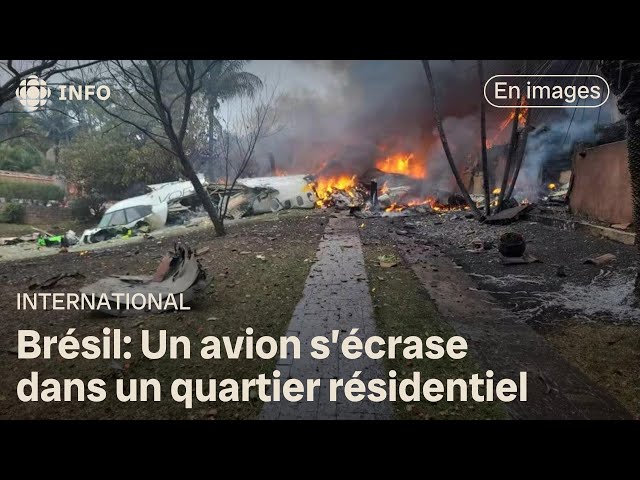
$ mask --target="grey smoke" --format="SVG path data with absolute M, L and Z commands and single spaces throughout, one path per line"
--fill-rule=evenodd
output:
M 393 153 L 411 151 L 427 162 L 428 177 L 425 181 L 425 192 L 432 188 L 453 189 L 455 185 L 436 130 L 426 77 L 420 60 L 342 60 L 338 61 L 296 61 L 310 71 L 307 75 L 326 78 L 330 87 L 322 89 L 317 85 L 285 91 L 277 107 L 288 125 L 283 131 L 262 141 L 255 156 L 267 172 L 268 153 L 274 154 L 278 168 L 289 173 L 314 173 L 324 168 L 327 173 L 350 172 L 361 174 L 373 166 L 383 152 Z M 482 92 L 475 59 L 455 61 L 432 61 L 431 66 L 439 93 L 439 102 L 444 118 L 444 126 L 458 167 L 462 170 L 476 160 L 479 150 L 479 108 Z M 547 130 L 530 138 L 517 192 L 521 194 L 538 180 L 540 167 L 560 150 L 564 152 L 576 140 L 587 141 L 595 123 L 595 111 L 583 116 L 579 111 L 574 118 L 568 137 L 564 142 L 571 111 L 566 110 L 546 119 Z M 521 60 L 508 61 L 485 61 L 485 77 L 518 72 Z M 487 108 L 488 138 L 493 138 L 508 112 L 502 109 Z M 508 143 L 509 129 L 500 135 L 499 143 Z
M 576 110 L 575 115 L 572 109 L 563 110 L 562 113 L 548 123 L 536 123 L 535 114 L 531 123 L 538 128 L 530 134 L 527 144 L 526 152 L 521 171 L 515 191 L 515 196 L 520 199 L 525 198 L 534 199 L 538 197 L 542 179 L 541 177 L 544 166 L 557 162 L 564 162 L 567 168 L 570 168 L 569 158 L 576 143 L 583 143 L 592 144 L 598 141 L 596 129 L 597 125 L 611 122 L 615 108 L 615 103 L 611 99 L 601 110 L 595 109 Z

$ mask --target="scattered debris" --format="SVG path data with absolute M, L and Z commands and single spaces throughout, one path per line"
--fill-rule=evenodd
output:
M 19 243 L 36 241 L 38 237 L 37 233 L 31 235 L 27 235 L 12 237 L 8 237 L 0 238 L 0 245 L 14 245 Z
M 102 279 L 81 289 L 81 293 L 103 295 L 113 300 L 109 306 L 113 308 L 103 308 L 99 310 L 112 315 L 121 316 L 139 313 L 141 310 L 129 309 L 130 305 L 121 300 L 121 310 L 116 310 L 116 298 L 115 294 L 129 293 L 128 299 L 136 293 L 162 295 L 172 294 L 176 296 L 182 294 L 183 303 L 188 304 L 204 291 L 211 281 L 197 259 L 194 252 L 190 248 L 175 244 L 174 251 L 162 259 L 154 275 L 139 276 L 121 275 L 114 275 Z M 154 305 L 150 305 L 146 312 L 159 313 L 166 310 L 159 310 Z
M 31 226 L 30 228 L 35 231 L 39 233 L 49 237 L 53 236 L 54 235 L 44 230 Z
M 490 216 L 485 219 L 485 223 L 490 224 L 507 224 L 513 222 L 517 220 L 526 213 L 533 208 L 533 204 L 523 204 L 518 206 L 504 210 L 496 214 Z
M 625 223 L 621 224 L 612 224 L 611 227 L 612 228 L 620 230 L 628 230 L 631 224 L 629 223 Z
M 478 250 L 482 250 L 483 248 L 484 242 L 481 240 L 479 239 L 475 239 L 472 241 L 472 245 L 474 249 Z
M 627 337 L 623 335 L 613 340 L 609 341 L 607 341 L 607 344 L 610 345 L 610 346 L 615 344 L 626 338 L 628 338 Z
M 569 193 L 570 183 L 566 183 L 558 186 L 552 183 L 547 186 L 551 192 L 548 196 L 543 198 L 543 202 L 544 201 L 551 203 L 558 203 L 562 204 L 566 203 L 568 194 Z
M 383 268 L 390 268 L 398 265 L 398 258 L 394 255 L 383 255 L 378 257 L 379 266 Z
M 532 255 L 528 254 L 524 254 L 523 256 L 517 257 L 504 257 L 500 260 L 503 265 L 513 265 L 524 264 L 539 263 L 543 263 L 539 259 Z
M 583 263 L 585 264 L 602 265 L 610 263 L 616 261 L 616 256 L 612 254 L 608 253 L 599 256 L 590 258 L 585 260 Z
M 196 249 L 195 255 L 197 256 L 201 256 L 210 251 L 210 247 L 206 246 L 208 247 L 203 247 L 197 250 Z
M 47 279 L 43 281 L 31 284 L 28 288 L 31 290 L 38 288 L 44 289 L 48 289 L 52 288 L 61 280 L 65 278 L 84 278 L 86 277 L 79 272 L 75 272 L 71 273 L 61 273 Z

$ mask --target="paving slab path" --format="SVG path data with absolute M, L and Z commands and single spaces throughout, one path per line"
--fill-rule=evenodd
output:
M 310 355 L 312 338 L 321 334 L 330 338 L 332 330 L 340 330 L 340 340 L 350 334 L 353 328 L 358 328 L 357 336 L 363 339 L 375 334 L 375 323 L 372 302 L 369 291 L 357 221 L 351 218 L 339 217 L 330 219 L 318 249 L 317 262 L 313 265 L 306 281 L 302 299 L 297 305 L 286 334 L 299 336 L 301 343 L 301 354 L 299 359 L 280 360 L 277 365 L 281 379 L 296 378 L 304 382 L 308 379 L 322 379 L 317 400 L 313 402 L 288 402 L 284 401 L 265 403 L 260 415 L 260 419 L 336 419 L 342 420 L 357 419 L 392 419 L 392 408 L 390 402 L 351 402 L 345 399 L 341 392 L 335 402 L 329 401 L 329 381 L 334 378 L 348 381 L 356 370 L 362 372 L 358 378 L 365 381 L 375 378 L 386 378 L 382 362 L 363 357 L 356 360 L 345 359 L 335 349 L 336 345 L 332 345 L 332 354 L 325 360 L 315 360 Z

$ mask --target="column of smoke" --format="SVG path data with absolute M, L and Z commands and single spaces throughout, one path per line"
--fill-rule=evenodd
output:
M 283 131 L 260 142 L 255 158 L 263 164 L 263 172 L 269 172 L 268 153 L 274 154 L 279 171 L 289 173 L 362 174 L 375 165 L 376 161 L 388 154 L 410 152 L 427 165 L 428 176 L 424 181 L 424 193 L 439 189 L 455 191 L 455 183 L 436 130 L 428 86 L 421 61 L 315 61 L 307 64 L 318 70 L 319 75 L 332 77 L 333 89 L 320 95 L 310 89 L 284 93 L 277 106 L 287 125 Z M 483 97 L 475 61 L 432 61 L 431 65 L 439 93 L 439 101 L 450 146 L 460 171 L 477 162 L 480 148 L 479 105 Z M 569 149 L 576 139 L 587 141 L 595 123 L 593 115 L 578 115 L 574 117 L 568 138 L 564 139 L 570 117 L 562 117 L 549 123 L 546 132 L 531 136 L 516 192 L 522 196 L 539 185 L 539 168 L 559 149 Z M 485 78 L 497 74 L 517 73 L 522 61 L 486 61 Z M 487 108 L 488 139 L 497 134 L 497 128 L 509 113 L 505 110 Z M 508 143 L 510 127 L 500 135 L 500 143 Z
M 285 92 L 277 107 L 287 122 L 287 127 L 280 133 L 262 141 L 256 157 L 264 162 L 267 172 L 268 152 L 275 154 L 278 170 L 290 173 L 349 173 L 360 175 L 375 165 L 375 161 L 389 154 L 408 152 L 427 164 L 428 177 L 425 181 L 425 189 L 436 187 L 453 187 L 452 176 L 437 135 L 425 73 L 420 60 L 410 61 L 316 61 L 312 63 L 319 73 L 334 75 L 339 89 L 324 95 L 317 95 L 314 91 Z M 479 123 L 477 115 L 481 94 L 475 61 L 433 61 L 432 68 L 440 90 L 439 97 L 449 141 L 458 163 L 462 166 L 467 163 L 469 154 L 479 147 Z M 515 62 L 487 62 L 487 75 L 508 69 L 515 71 Z M 493 112 L 489 113 L 490 121 L 497 125 L 505 112 Z
M 527 142 L 526 153 L 514 193 L 515 197 L 519 199 L 536 199 L 541 195 L 547 194 L 544 188 L 542 174 L 545 167 L 555 161 L 563 161 L 567 168 L 571 168 L 570 157 L 576 144 L 581 143 L 592 144 L 598 142 L 597 126 L 611 123 L 615 118 L 615 99 L 611 99 L 600 109 L 578 109 L 575 114 L 572 109 L 563 110 L 556 118 L 544 123 L 536 122 L 534 113 L 532 124 L 537 128 L 530 134 Z

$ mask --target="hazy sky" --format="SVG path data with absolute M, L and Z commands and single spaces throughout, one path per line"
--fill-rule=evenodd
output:
M 321 67 L 321 63 L 292 60 L 252 60 L 247 67 L 247 70 L 265 80 L 268 84 L 277 83 L 282 91 L 293 92 L 312 92 L 321 97 L 338 93 L 346 81 L 345 77 Z

